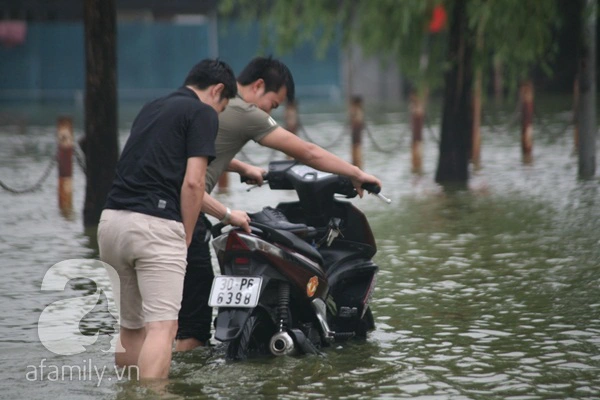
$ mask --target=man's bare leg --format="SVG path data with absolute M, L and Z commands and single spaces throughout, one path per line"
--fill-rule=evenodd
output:
M 131 329 L 121 326 L 117 347 L 117 351 L 115 354 L 115 362 L 117 366 L 124 367 L 137 365 L 140 352 L 146 336 L 146 332 L 145 328 Z
M 146 323 L 146 337 L 140 352 L 138 362 L 140 379 L 149 378 L 167 378 L 169 373 L 172 355 L 172 348 L 177 330 L 177 320 L 172 320 L 168 321 L 157 321 Z

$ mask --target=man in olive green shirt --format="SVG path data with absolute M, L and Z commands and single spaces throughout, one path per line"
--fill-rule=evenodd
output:
M 213 216 L 222 222 L 237 226 L 249 231 L 249 216 L 242 210 L 232 210 L 209 195 L 224 171 L 236 172 L 249 178 L 254 183 L 262 186 L 265 170 L 234 159 L 236 155 L 248 141 L 252 140 L 264 146 L 279 150 L 302 163 L 319 170 L 349 177 L 361 198 L 363 194 L 362 183 L 372 183 L 383 186 L 379 179 L 318 146 L 305 141 L 282 127 L 270 116 L 270 112 L 284 102 L 293 100 L 295 88 L 292 75 L 287 66 L 280 61 L 272 58 L 258 57 L 250 62 L 237 78 L 238 88 L 238 96 L 230 101 L 228 107 L 219 115 L 219 129 L 215 143 L 216 157 L 206 170 L 206 192 L 202 208 L 203 212 Z M 199 221 L 194 237 L 188 251 L 188 264 L 185 279 L 182 306 L 180 311 L 176 350 L 189 350 L 209 342 L 212 317 L 212 310 L 207 304 L 211 286 L 214 277 L 208 243 L 205 239 L 210 222 L 203 216 Z

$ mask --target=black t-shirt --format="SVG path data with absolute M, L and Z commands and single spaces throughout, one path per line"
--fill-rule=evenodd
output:
M 210 106 L 201 102 L 192 90 L 182 87 L 175 92 L 146 104 L 133 122 L 130 134 L 116 167 L 116 174 L 104 208 L 134 211 L 171 220 L 182 221 L 180 206 L 180 194 L 188 158 L 197 156 L 208 157 L 209 162 L 215 158 L 214 142 L 218 129 L 218 116 L 216 111 Z

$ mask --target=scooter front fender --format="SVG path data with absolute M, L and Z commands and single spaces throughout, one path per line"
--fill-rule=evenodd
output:
M 215 339 L 224 342 L 230 341 L 236 339 L 240 334 L 246 322 L 252 313 L 253 308 L 220 308 L 217 315 L 215 323 Z

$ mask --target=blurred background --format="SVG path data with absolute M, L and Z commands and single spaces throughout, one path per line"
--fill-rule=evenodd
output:
M 179 86 L 192 65 L 202 58 L 218 57 L 229 63 L 237 74 L 257 53 L 279 55 L 293 71 L 299 99 L 318 99 L 336 102 L 343 101 L 347 89 L 345 75 L 348 68 L 353 68 L 357 77 L 357 90 L 372 99 L 397 101 L 401 98 L 402 80 L 398 71 L 390 66 L 384 66 L 375 59 L 363 57 L 350 60 L 339 44 L 334 43 L 326 53 L 317 58 L 314 45 L 306 44 L 286 54 L 276 54 L 273 49 L 261 49 L 259 21 L 246 22 L 240 16 L 219 16 L 217 0 L 144 1 L 134 0 L 118 0 L 117 4 L 117 75 L 119 100 L 134 101 L 152 98 Z M 79 0 L 22 0 L 1 0 L 0 8 L 0 101 L 69 101 L 82 104 L 85 87 L 85 39 L 83 21 L 83 2 Z
M 299 99 L 319 99 L 338 103 L 351 94 L 360 94 L 369 102 L 397 102 L 406 98 L 411 82 L 403 78 L 403 70 L 384 52 L 367 56 L 357 43 L 346 46 L 341 35 L 331 40 L 326 50 L 317 54 L 318 40 L 314 39 L 282 52 L 261 40 L 262 19 L 247 20 L 243 5 L 234 4 L 231 11 L 223 12 L 223 5 L 216 0 L 117 0 L 116 4 L 117 30 L 117 76 L 119 101 L 150 99 L 180 85 L 192 64 L 205 57 L 219 57 L 228 62 L 237 74 L 252 56 L 262 53 L 281 57 L 293 71 Z M 85 86 L 85 42 L 82 0 L 0 0 L 0 100 L 5 102 L 22 100 L 83 102 Z M 578 31 L 581 21 L 574 1 L 558 0 L 556 4 L 562 20 L 561 25 L 544 27 L 552 33 L 553 46 L 552 75 L 548 77 L 538 65 L 534 65 L 533 75 L 539 90 L 571 94 L 576 70 Z M 395 51 L 390 40 L 388 53 Z M 393 29 L 384 25 L 379 30 Z

